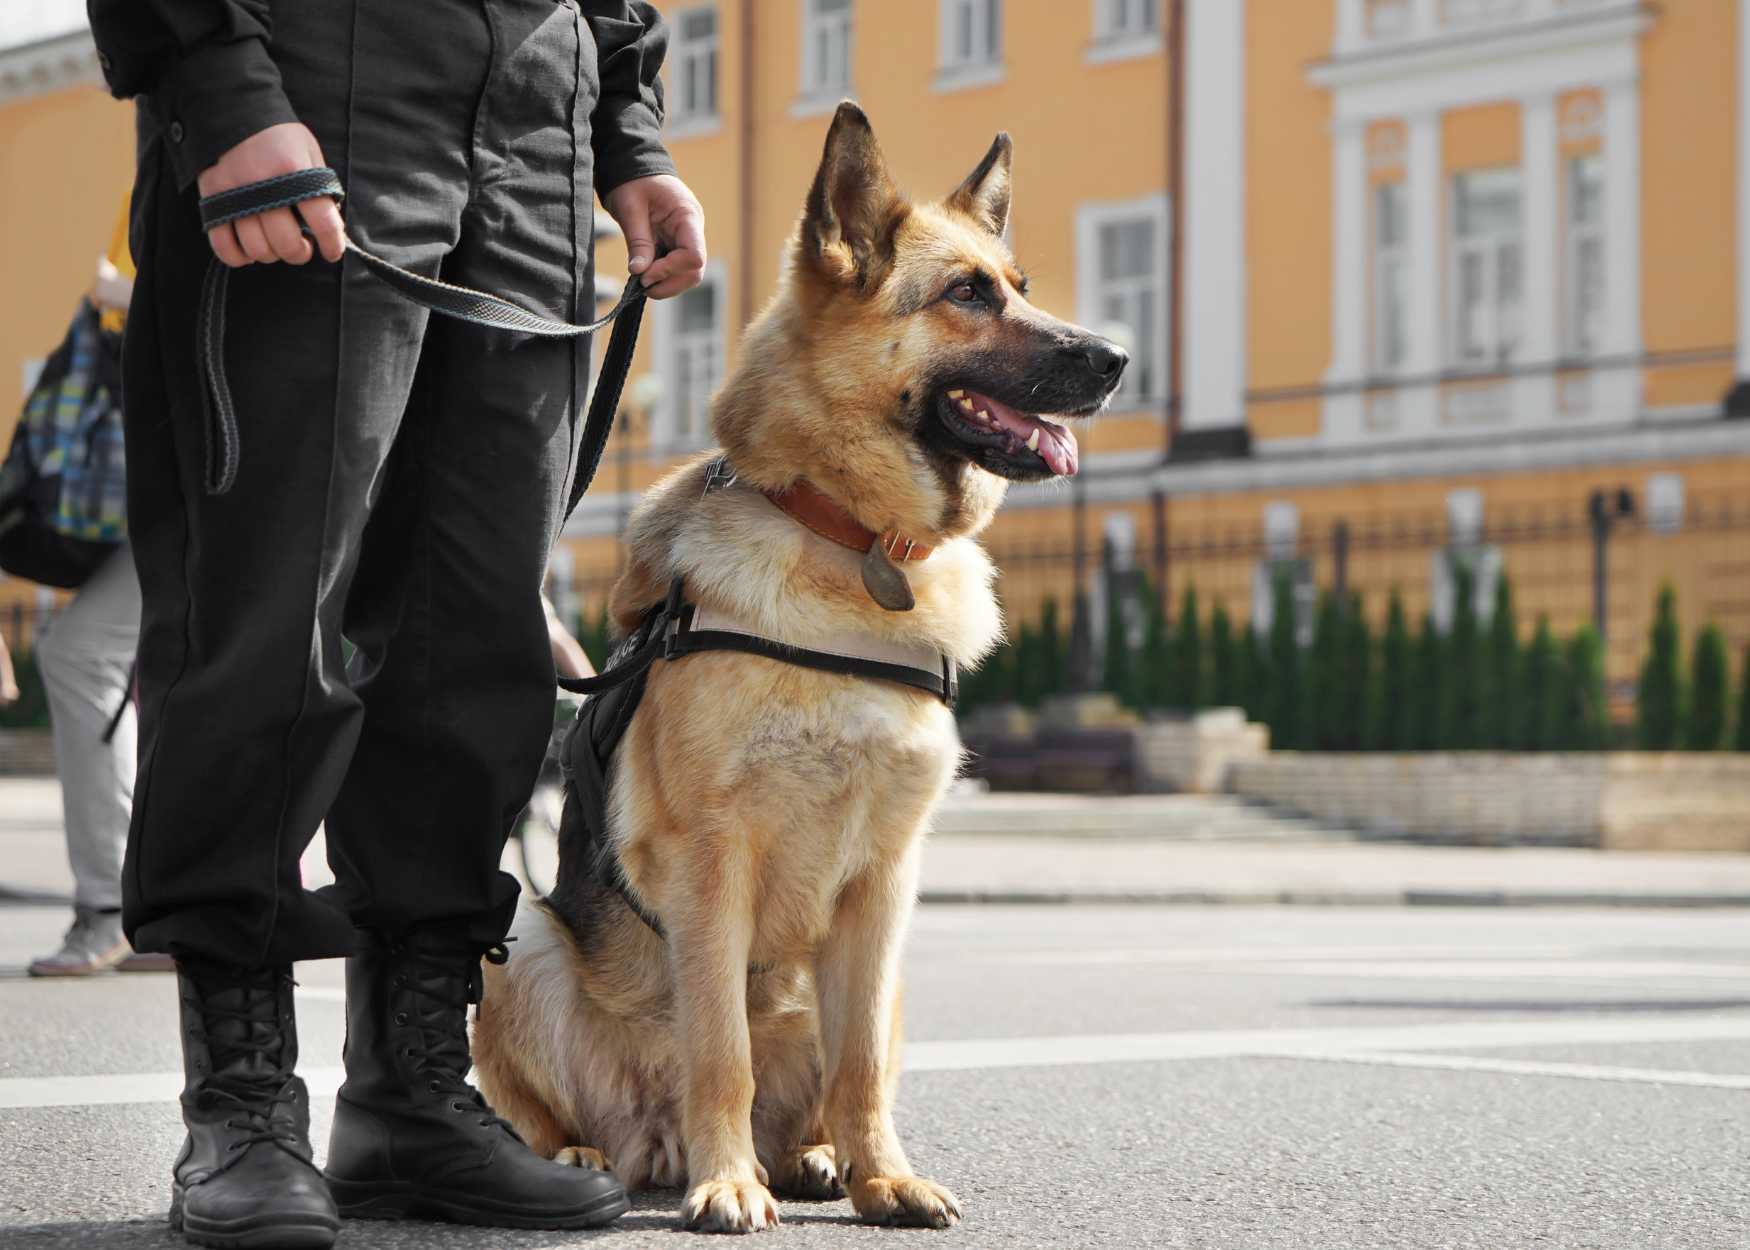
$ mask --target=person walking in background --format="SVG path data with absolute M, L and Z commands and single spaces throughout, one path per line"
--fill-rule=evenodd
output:
M 136 761 L 136 722 L 131 710 L 131 675 L 140 629 L 141 601 L 131 555 L 125 542 L 106 555 L 80 585 L 36 645 L 35 654 L 48 705 L 62 804 L 67 853 L 75 883 L 74 919 L 57 950 L 30 961 L 27 972 L 34 977 L 81 976 L 119 967 L 131 971 L 169 968 L 169 961 L 160 955 L 135 956 L 122 932 L 122 867 L 133 796 Z M 126 238 L 126 201 L 107 255 L 99 261 L 97 277 L 86 298 L 97 314 L 98 334 L 109 338 L 109 352 L 124 327 L 134 272 Z
M 124 927 L 138 949 L 175 955 L 181 1000 L 186 1144 L 173 1166 L 172 1225 L 205 1244 L 328 1246 L 343 1215 L 435 1218 L 533 1228 L 583 1228 L 617 1218 L 628 1202 L 614 1177 L 535 1156 L 470 1086 L 466 1014 L 514 916 L 518 883 L 498 866 L 511 822 L 531 791 L 553 726 L 554 666 L 539 592 L 548 555 L 566 511 L 589 377 L 588 341 L 509 334 L 428 316 L 344 254 L 344 233 L 393 263 L 576 323 L 593 315 L 592 190 L 624 230 L 633 275 L 657 299 L 695 287 L 705 267 L 703 213 L 661 144 L 664 23 L 642 0 L 428 0 L 416 6 L 343 0 L 87 0 L 100 63 L 112 93 L 137 100 L 141 126 L 132 233 L 140 271 L 124 356 L 130 530 L 145 603 L 139 658 L 141 770 L 124 877 Z M 323 1173 L 314 1167 L 293 1014 L 292 961 L 347 956 L 345 1068 Z M 230 268 L 224 355 L 240 438 L 236 461 L 209 461 L 218 437 L 195 347 L 203 287 L 214 257 Z M 346 186 L 346 218 L 329 198 L 267 209 L 203 232 L 199 198 L 331 164 Z M 320 895 L 301 889 L 297 864 L 320 823 L 337 884 Z

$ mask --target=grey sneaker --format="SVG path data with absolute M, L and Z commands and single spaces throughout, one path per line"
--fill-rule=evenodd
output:
M 29 964 L 27 973 L 34 977 L 59 977 L 88 975 L 111 969 L 131 953 L 131 948 L 123 935 L 120 914 L 100 912 L 91 908 L 76 907 L 74 922 L 65 935 L 61 948 L 53 954 L 40 957 Z

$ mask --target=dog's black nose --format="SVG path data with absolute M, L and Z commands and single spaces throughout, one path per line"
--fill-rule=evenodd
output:
M 1094 339 L 1084 348 L 1084 357 L 1092 371 L 1101 378 L 1116 382 L 1129 360 L 1128 354 L 1115 344 L 1103 339 Z

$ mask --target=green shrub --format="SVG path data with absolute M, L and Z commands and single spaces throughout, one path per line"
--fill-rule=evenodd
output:
M 1411 748 L 1414 701 L 1416 697 L 1412 668 L 1414 657 L 1401 594 L 1394 588 L 1389 599 L 1386 627 L 1380 643 L 1380 652 L 1369 723 L 1368 743 L 1371 748 L 1389 751 L 1403 751 Z
M 1224 603 L 1218 601 L 1213 609 L 1210 627 L 1208 700 L 1211 706 L 1224 707 L 1239 707 L 1242 702 L 1239 666 L 1239 647 Z
M 1446 680 L 1443 686 L 1442 742 L 1445 749 L 1472 750 L 1482 745 L 1482 655 L 1476 608 L 1476 572 L 1461 558 L 1451 561 L 1454 580 L 1454 607 L 1452 627 L 1446 645 Z
M 1144 707 L 1163 708 L 1171 706 L 1172 666 L 1172 645 L 1161 594 L 1155 594 L 1145 581 L 1145 625 L 1140 660 L 1139 679 Z
M 1207 679 L 1197 592 L 1194 586 L 1188 586 L 1184 593 L 1172 636 L 1172 653 L 1167 703 L 1171 708 L 1194 711 L 1207 703 Z
M 1342 654 L 1345 632 L 1341 600 L 1332 592 L 1325 592 L 1320 597 L 1315 619 L 1313 639 L 1306 660 L 1307 716 L 1309 728 L 1307 747 L 1323 751 L 1341 750 L 1345 734 L 1342 680 L 1343 670 Z
M 1266 705 L 1272 745 L 1279 749 L 1301 749 L 1307 746 L 1304 720 L 1306 708 L 1304 693 L 1305 666 L 1296 634 L 1296 608 L 1291 575 L 1286 570 L 1277 572 L 1273 582 L 1273 616 L 1269 642 Z
M 1413 656 L 1413 679 L 1410 690 L 1410 726 L 1409 749 L 1422 751 L 1441 750 L 1449 745 L 1446 736 L 1447 707 L 1450 678 L 1446 663 L 1446 646 L 1431 613 L 1425 615 L 1415 645 Z
M 1059 621 L 1059 608 L 1055 598 L 1048 596 L 1042 603 L 1037 648 L 1042 693 L 1048 695 L 1063 693 L 1067 690 L 1067 648 Z
M 1521 659 L 1510 582 L 1503 573 L 1498 582 L 1486 649 L 1487 681 L 1485 691 L 1481 745 L 1491 750 L 1511 750 L 1517 743 L 1521 713 Z
M 1516 707 L 1518 722 L 1515 744 L 1521 750 L 1538 751 L 1554 749 L 1560 710 L 1566 684 L 1563 662 L 1550 629 L 1548 617 L 1540 614 L 1532 640 L 1526 651 L 1522 668 L 1523 679 Z
M 1697 636 L 1691 668 L 1691 693 L 1685 727 L 1684 746 L 1691 751 L 1709 751 L 1721 749 L 1725 739 L 1729 685 L 1728 661 L 1724 638 L 1717 626 L 1710 623 Z
M 1025 707 L 1036 708 L 1050 691 L 1046 688 L 1040 662 L 1042 651 L 1042 641 L 1036 624 L 1027 623 L 1022 625 L 1013 645 L 1012 668 L 1013 684 L 1011 698 Z
M 1239 632 L 1236 653 L 1236 681 L 1241 705 L 1249 722 L 1267 723 L 1270 708 L 1269 693 L 1271 686 L 1268 661 L 1264 641 L 1247 620 Z
M 1747 645 L 1740 673 L 1741 684 L 1734 740 L 1734 747 L 1740 751 L 1750 751 L 1750 645 Z
M 1340 652 L 1340 700 L 1342 732 L 1339 749 L 1350 751 L 1367 749 L 1374 659 L 1374 640 L 1358 593 L 1351 593 L 1344 601 L 1342 646 Z
M 1637 697 L 1637 741 L 1643 749 L 1668 750 L 1676 748 L 1681 723 L 1682 681 L 1679 665 L 1679 641 L 1674 591 L 1668 583 L 1660 589 L 1647 658 L 1642 669 Z
M 1563 665 L 1566 693 L 1561 705 L 1561 719 L 1557 732 L 1557 749 L 1579 751 L 1601 750 L 1608 744 L 1609 729 L 1602 642 L 1596 630 L 1589 624 L 1580 628 L 1568 643 Z

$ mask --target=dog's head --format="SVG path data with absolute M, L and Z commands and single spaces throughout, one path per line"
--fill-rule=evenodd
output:
M 1117 344 L 1043 312 L 1028 301 L 1028 283 L 1004 240 L 1011 201 L 1011 142 L 1001 134 L 965 180 L 942 202 L 916 203 L 898 191 L 863 110 L 845 102 L 835 116 L 792 248 L 786 288 L 749 337 L 743 368 L 758 370 L 757 387 L 733 378 L 718 411 L 718 431 L 736 463 L 782 455 L 791 469 L 830 488 L 877 528 L 896 522 L 943 535 L 976 531 L 990 518 L 1008 480 L 1028 482 L 1073 475 L 1078 468 L 1078 443 L 1067 422 L 1097 414 L 1118 386 L 1128 358 Z M 805 377 L 800 396 L 784 382 Z

